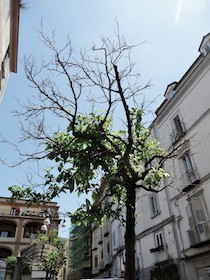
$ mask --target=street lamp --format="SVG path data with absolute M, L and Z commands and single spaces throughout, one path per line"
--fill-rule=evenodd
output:
M 54 247 L 53 243 L 55 236 L 53 231 L 51 231 L 51 229 L 53 230 L 54 228 L 54 218 L 56 218 L 57 220 L 56 227 L 59 225 L 58 220 L 60 223 L 61 219 L 58 219 L 58 216 L 57 214 L 61 214 L 59 213 L 53 213 L 49 208 L 46 213 L 45 211 L 45 220 L 43 221 L 43 225 L 41 226 L 41 230 L 43 233 L 47 235 L 49 244 L 53 245 Z M 65 257 L 64 260 L 65 261 L 62 265 L 63 267 L 64 279 L 66 280 L 67 278 L 67 269 L 66 265 L 67 261 Z M 63 228 L 67 227 L 66 219 L 65 218 L 65 214 L 61 213 L 64 216 L 61 226 Z M 56 271 L 54 271 L 53 273 L 52 280 L 57 279 L 56 275 Z M 47 272 L 46 272 L 47 274 L 49 273 Z M 56 235 L 57 237 L 57 232 Z
M 65 217 L 62 223 L 61 227 L 66 228 L 67 227 L 67 223 Z
M 45 232 L 46 234 L 48 230 L 50 225 L 51 225 L 51 220 L 52 222 L 54 218 L 52 214 L 51 217 L 51 219 L 50 219 L 48 214 L 47 214 L 43 224 L 41 227 L 41 231 Z M 65 213 L 64 215 L 63 213 L 64 217 L 63 221 L 61 225 L 62 228 L 66 228 L 67 227 L 67 223 L 65 217 Z
M 19 250 L 16 257 L 17 257 L 17 263 L 15 268 L 14 275 L 13 279 L 16 280 L 20 280 L 21 278 L 22 267 L 21 260 L 21 254 Z
M 48 228 L 51 223 L 51 222 L 48 216 L 47 216 L 45 220 L 44 219 L 44 223 L 41 227 L 41 231 L 45 232 L 45 234 L 48 230 Z
M 47 232 L 47 229 L 48 231 L 47 225 L 43 224 L 41 227 L 41 231 L 46 232 Z

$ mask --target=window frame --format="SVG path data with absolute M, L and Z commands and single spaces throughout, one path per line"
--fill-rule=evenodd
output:
M 98 267 L 98 255 L 95 255 L 94 258 L 94 262 L 95 268 Z
M 199 243 L 208 240 L 210 235 L 210 230 L 209 225 L 210 227 L 209 220 L 209 216 L 207 210 L 205 201 L 202 193 L 199 192 L 199 193 L 189 198 L 189 203 L 186 209 L 187 214 L 190 228 L 190 232 L 194 232 L 193 233 L 196 237 L 197 242 L 195 243 Z
M 207 55 L 210 51 L 210 40 L 208 40 L 206 44 L 204 46 L 205 54 Z
M 172 133 L 170 134 L 172 142 L 173 143 L 178 142 L 180 138 L 184 136 L 185 132 L 185 127 L 181 117 L 180 113 L 176 113 L 172 118 L 171 120 L 172 128 Z
M 196 170 L 192 155 L 191 155 L 189 150 L 184 153 L 183 154 L 181 157 L 182 163 L 183 168 L 184 166 L 184 171 L 185 171 L 183 175 L 186 175 L 188 180 L 190 184 L 192 184 L 199 179 L 196 173 Z
M 153 217 L 154 217 L 160 214 L 161 213 L 159 201 L 158 195 L 157 193 L 153 193 L 153 194 L 149 196 L 150 203 L 151 215 Z
M 113 244 L 113 250 L 116 246 L 116 236 L 115 229 L 112 234 Z
M 159 250 L 160 251 L 164 251 L 164 241 L 163 232 L 161 231 L 156 232 L 154 235 L 156 249 L 157 247 Z

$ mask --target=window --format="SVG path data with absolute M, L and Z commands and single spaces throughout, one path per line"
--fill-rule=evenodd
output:
M 3 220 L 1 221 L 0 222 L 0 236 L 3 237 L 15 237 L 16 229 L 16 225 L 15 223 Z
M 24 238 L 30 238 L 34 239 L 34 237 L 36 237 L 40 229 L 40 224 L 34 223 L 30 223 L 28 224 L 24 227 L 23 239 Z
M 93 239 L 94 248 L 97 248 L 98 240 L 98 234 L 96 230 L 94 233 L 94 241 Z
M 176 92 L 174 91 L 176 90 L 169 90 L 166 95 L 166 98 L 169 100 L 174 96 Z
M 204 202 L 202 196 L 197 196 L 199 197 L 194 197 L 190 199 L 190 203 L 187 207 L 187 212 L 190 226 L 191 230 L 188 232 L 191 243 L 197 243 L 210 239 L 209 224 L 205 210 Z
M 192 160 L 190 155 L 188 151 L 187 153 L 184 154 L 182 158 L 183 163 L 187 177 L 190 183 L 192 183 L 196 181 L 196 177 L 195 170 L 193 166 Z
M 95 267 L 99 266 L 98 265 L 98 256 L 96 254 L 95 259 Z
M 152 253 L 154 253 L 164 251 L 163 235 L 162 232 L 159 232 L 155 233 L 154 237 L 155 241 L 154 239 L 155 243 L 155 248 L 151 248 L 150 251 Z
M 20 207 L 15 207 L 17 208 L 13 207 L 12 207 L 10 211 L 10 214 L 13 215 L 20 215 Z
M 180 119 L 179 115 L 175 115 L 177 116 L 173 119 L 173 126 L 174 128 L 171 135 L 172 141 L 173 142 L 175 142 L 179 140 L 181 136 L 182 137 L 184 134 L 184 126 Z
M 121 224 L 119 224 L 118 227 L 118 242 L 119 246 L 122 246 L 123 244 L 122 228 Z
M 11 208 L 10 214 L 12 215 L 16 215 L 16 208 Z
M 174 119 L 174 122 L 176 130 L 179 135 L 182 135 L 183 131 L 183 128 L 178 114 Z
M 160 232 L 156 234 L 155 235 L 155 239 L 156 247 L 161 248 L 163 248 L 163 240 L 162 233 Z
M 158 199 L 158 195 L 159 194 L 155 193 L 154 194 L 150 196 L 150 200 L 151 210 L 152 216 L 158 215 L 160 212 L 159 202 Z
M 115 231 L 113 231 L 113 247 L 117 246 L 116 245 Z
M 107 244 L 107 254 L 110 254 L 110 245 L 108 241 Z
M 1 231 L 0 233 L 0 237 L 8 237 L 9 233 L 6 231 Z
M 210 46 L 207 44 L 205 47 L 206 54 L 210 52 Z
M 101 249 L 101 259 L 103 259 L 103 249 Z
M 208 41 L 204 47 L 206 53 L 207 55 L 210 51 L 210 41 Z

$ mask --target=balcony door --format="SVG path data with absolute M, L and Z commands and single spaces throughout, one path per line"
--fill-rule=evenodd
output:
M 200 197 L 195 197 L 193 198 L 192 198 L 189 206 L 187 210 L 188 210 L 188 215 L 191 229 L 193 230 L 198 237 L 200 243 L 201 242 L 208 240 L 210 238 L 210 234 L 208 222 L 202 198 Z

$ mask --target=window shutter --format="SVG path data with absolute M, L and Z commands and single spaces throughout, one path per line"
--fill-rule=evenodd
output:
M 192 198 L 192 208 L 196 223 L 202 222 L 206 222 L 207 221 L 206 216 L 204 211 L 202 202 L 201 198 L 197 197 L 199 198 Z
M 194 229 L 196 225 L 195 222 L 192 212 L 191 207 L 191 205 L 188 205 L 186 208 L 187 213 L 189 221 L 190 227 L 192 229 Z
M 177 134 L 180 136 L 182 135 L 183 131 L 182 125 L 180 119 L 178 115 L 174 118 L 174 122 Z

